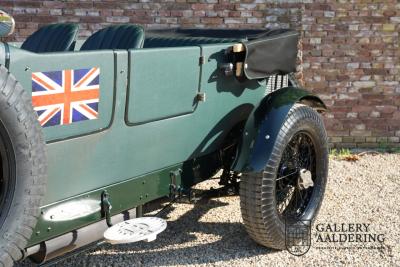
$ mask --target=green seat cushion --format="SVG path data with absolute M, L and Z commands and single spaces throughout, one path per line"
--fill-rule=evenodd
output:
M 233 38 L 223 38 L 201 37 L 178 37 L 156 36 L 150 36 L 145 39 L 144 44 L 144 48 L 167 47 L 193 46 L 205 44 L 224 43 L 238 42 L 243 41 L 243 39 Z
M 58 24 L 52 24 L 42 27 L 27 38 L 21 47 L 22 49 L 37 53 L 52 52 L 70 51 L 74 49 L 75 40 L 79 29 L 79 27 L 77 24 L 67 23 L 60 23 Z
M 85 41 L 80 50 L 90 50 L 113 49 L 127 49 L 140 48 L 143 46 L 144 36 L 144 29 L 140 25 L 130 24 L 122 24 L 120 25 L 113 25 L 98 31 L 92 35 Z

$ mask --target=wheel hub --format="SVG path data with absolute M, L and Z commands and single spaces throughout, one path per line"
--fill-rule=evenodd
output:
M 314 183 L 312 179 L 312 175 L 310 171 L 305 169 L 301 169 L 299 173 L 298 180 L 298 185 L 301 190 L 304 190 L 314 186 Z

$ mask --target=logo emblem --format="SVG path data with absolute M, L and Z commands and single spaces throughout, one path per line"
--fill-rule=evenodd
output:
M 285 246 L 289 253 L 296 256 L 301 256 L 307 253 L 311 246 L 311 220 L 301 220 L 287 219 L 285 222 Z
M 96 68 L 68 70 L 45 72 L 36 72 L 32 73 L 32 103 L 35 111 L 37 112 L 41 126 L 44 127 L 59 125 L 65 125 L 81 121 L 98 119 L 98 109 L 100 93 L 99 83 L 100 73 L 100 68 Z

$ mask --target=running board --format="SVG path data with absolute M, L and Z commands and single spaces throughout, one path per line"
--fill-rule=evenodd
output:
M 40 264 L 61 256 L 67 253 L 103 239 L 103 234 L 108 228 L 106 220 L 102 220 L 97 222 L 49 240 L 40 243 L 26 249 L 25 256 L 30 258 L 34 263 Z M 111 221 L 113 224 L 117 224 L 123 221 L 135 218 L 137 214 L 136 208 L 129 210 L 111 217 Z

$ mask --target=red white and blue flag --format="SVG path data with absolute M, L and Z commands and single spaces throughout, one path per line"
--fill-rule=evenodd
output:
M 32 73 L 32 103 L 35 111 L 37 112 L 41 126 L 45 127 L 59 125 L 65 125 L 80 121 L 98 119 L 98 109 L 100 93 L 99 86 L 100 69 L 95 67 L 94 68 L 56 71 L 46 72 L 36 72 Z

